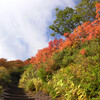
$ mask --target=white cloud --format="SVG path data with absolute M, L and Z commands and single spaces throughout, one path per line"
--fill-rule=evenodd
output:
M 63 8 L 67 6 L 73 7 L 74 5 L 74 0 L 0 0 L 0 58 L 7 58 L 8 60 L 15 59 L 22 59 L 24 60 L 33 55 L 35 55 L 38 49 L 41 49 L 47 46 L 48 44 L 48 39 L 46 34 L 48 25 L 48 22 L 52 21 L 52 14 L 54 9 L 58 6 Z

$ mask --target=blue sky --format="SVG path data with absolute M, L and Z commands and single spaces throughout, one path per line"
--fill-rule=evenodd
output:
M 6 58 L 9 60 L 14 60 L 19 59 L 24 60 L 36 54 L 38 49 L 41 49 L 47 46 L 48 46 L 48 43 L 52 38 L 48 35 L 52 32 L 48 29 L 48 26 L 52 24 L 55 18 L 54 14 L 55 10 L 54 10 L 56 7 L 65 8 L 66 6 L 73 7 L 75 6 L 75 1 L 77 0 L 0 0 L 0 58 Z

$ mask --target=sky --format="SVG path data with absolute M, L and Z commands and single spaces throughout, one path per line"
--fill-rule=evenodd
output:
M 54 12 L 56 7 L 62 8 L 63 9 L 67 6 L 72 7 L 72 9 L 75 5 L 75 0 L 0 0 L 0 58 L 5 58 L 8 60 L 14 60 L 18 59 L 25 60 L 36 54 L 38 49 L 41 49 L 48 46 L 48 43 L 52 38 L 49 36 L 51 31 L 47 28 L 51 25 L 52 25 L 55 18 L 55 16 Z

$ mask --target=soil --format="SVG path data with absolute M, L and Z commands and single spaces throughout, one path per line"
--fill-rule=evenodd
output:
M 38 92 L 34 94 L 34 96 L 35 100 L 52 100 L 52 99 L 48 94 L 44 94 L 42 91 L 38 91 Z
M 38 91 L 32 96 L 28 96 L 24 91 L 22 88 L 18 88 L 17 85 L 13 84 L 9 84 L 4 87 L 4 91 L 0 99 L 1 100 L 52 100 L 52 99 L 49 95 L 42 92 L 43 91 Z
M 43 91 L 38 91 L 32 96 L 27 96 L 29 95 L 25 93 L 23 89 L 18 87 L 18 83 L 20 78 L 20 74 L 16 73 L 13 73 L 12 75 L 12 79 L 11 79 L 13 83 L 9 83 L 5 84 L 4 88 L 3 86 L 4 90 L 4 91 L 0 97 L 0 100 L 52 100 L 52 99 L 49 95 L 42 92 Z

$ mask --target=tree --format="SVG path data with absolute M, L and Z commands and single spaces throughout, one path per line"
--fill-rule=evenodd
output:
M 7 59 L 3 58 L 0 58 L 0 68 L 2 66 L 7 67 Z
M 80 19 L 84 22 L 89 21 L 94 21 L 95 20 L 96 12 L 95 4 L 98 2 L 100 2 L 99 0 L 81 0 L 79 4 L 75 7 L 77 11 L 79 16 L 81 16 L 82 19 Z
M 81 0 L 77 6 L 75 8 L 77 9 L 74 9 L 67 7 L 63 10 L 61 10 L 57 8 L 55 9 L 56 11 L 56 19 L 53 23 L 53 24 L 49 26 L 50 29 L 54 31 L 54 33 L 51 33 L 51 36 L 55 36 L 57 34 L 64 35 L 65 31 L 66 33 L 70 32 L 69 33 L 73 32 L 73 31 L 77 26 L 82 24 L 83 23 L 87 21 L 91 21 L 91 22 L 95 20 L 96 12 L 95 4 L 98 2 L 100 2 L 99 0 Z
M 50 34 L 53 36 L 56 34 L 58 34 L 62 35 L 66 32 L 70 32 L 70 34 L 73 30 L 74 29 L 79 25 L 82 24 L 80 22 L 81 18 L 77 13 L 77 11 L 71 8 L 67 7 L 63 10 L 61 10 L 57 8 L 55 9 L 56 11 L 56 17 L 57 17 L 53 24 L 48 27 L 54 31 L 55 32 Z

